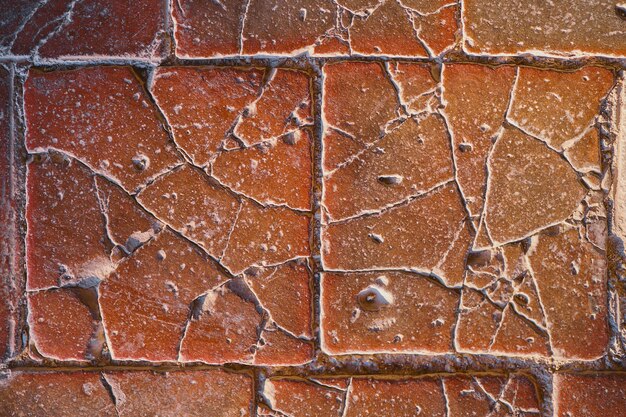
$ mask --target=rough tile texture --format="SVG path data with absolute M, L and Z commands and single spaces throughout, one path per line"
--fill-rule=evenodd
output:
M 626 365 L 626 91 L 626 3 L 601 0 L 136 0 L 13 0 L 0 3 L 0 416 L 333 416 L 558 417 L 623 415 Z

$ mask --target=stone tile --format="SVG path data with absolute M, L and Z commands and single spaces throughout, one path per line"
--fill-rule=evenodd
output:
M 242 116 L 247 107 L 253 103 L 261 93 L 264 71 L 259 69 L 183 67 L 161 67 L 156 69 L 151 90 L 157 102 L 167 119 L 177 143 L 190 157 L 196 165 L 205 166 L 219 154 L 232 128 Z M 203 7 L 209 8 L 214 6 L 203 3 Z M 184 5 L 190 2 L 179 2 Z
M 107 277 L 115 267 L 109 256 L 106 238 L 105 220 L 100 207 L 93 173 L 79 162 L 59 153 L 51 152 L 37 157 L 28 165 L 27 180 L 26 184 L 28 196 L 26 211 L 26 219 L 29 225 L 26 236 L 28 276 L 27 287 L 32 290 L 79 283 L 90 286 Z
M 90 166 L 94 170 L 110 178 L 130 192 L 136 191 L 153 179 L 181 163 L 159 118 L 158 113 L 133 70 L 127 67 L 90 67 L 74 70 L 46 72 L 32 70 L 26 82 L 24 99 L 28 130 L 26 145 L 29 151 L 34 152 L 49 149 L 56 149 L 74 156 Z
M 84 59 L 106 57 L 130 57 L 146 59 L 159 59 L 164 52 L 165 28 L 165 14 L 164 5 L 147 0 L 142 0 L 129 4 L 122 0 L 113 0 L 104 4 L 97 0 L 90 0 L 77 2 L 68 0 L 54 0 L 44 3 L 19 1 L 17 7 L 5 5 L 0 14 L 8 17 L 9 24 L 5 34 L 0 41 L 0 53 L 7 55 L 34 55 L 41 58 Z
M 80 298 L 81 292 L 76 289 L 57 289 L 28 294 L 30 339 L 35 347 L 37 352 L 47 358 L 62 360 L 84 360 L 92 358 L 90 346 L 97 329 L 97 317 L 93 317 L 89 308 Z
M 557 0 L 550 3 L 536 2 L 521 10 L 518 3 L 513 0 L 498 1 L 470 0 L 463 3 L 463 17 L 465 32 L 465 47 L 470 53 L 497 55 L 509 55 L 526 54 L 558 56 L 602 55 L 611 56 L 626 56 L 626 34 L 623 23 L 623 7 L 618 2 L 607 0 L 577 0 L 573 1 Z
M 166 229 L 155 238 L 140 248 L 129 258 L 120 264 L 117 270 L 100 285 L 100 303 L 111 356 L 116 359 L 165 361 L 174 361 L 178 358 L 180 342 L 197 298 L 228 280 L 220 268 L 201 251 L 182 238 Z
M 609 415 L 620 415 L 626 413 L 626 374 L 619 372 L 607 373 L 570 374 L 558 373 L 554 376 L 554 415 L 558 417 L 580 416 L 585 417 L 597 417 Z
M 452 332 L 455 321 L 455 313 L 459 300 L 459 290 L 451 290 L 427 277 L 414 274 L 397 272 L 371 273 L 324 273 L 321 284 L 322 348 L 330 354 L 369 353 L 403 353 L 440 354 L 452 351 Z
M 438 55 L 455 45 L 459 37 L 457 16 L 459 9 L 455 3 L 410 1 L 401 2 L 396 0 L 368 1 L 296 0 L 287 2 L 280 0 L 231 0 L 208 6 L 197 0 L 185 0 L 172 10 L 176 25 L 177 55 L 184 57 L 214 57 L 236 55 L 296 55 L 304 53 L 321 56 L 346 55 L 380 55 L 424 57 Z
M 0 416 L 4 417 L 15 416 L 37 416 L 42 415 L 54 417 L 70 416 L 108 416 L 115 415 L 115 405 L 102 382 L 100 374 L 93 372 L 54 373 L 50 372 L 33 373 L 19 372 L 13 372 L 7 378 L 0 381 L 0 401 L 3 405 L 0 411 Z
M 106 372 L 103 377 L 111 388 L 111 392 L 116 400 L 116 409 L 119 416 L 158 415 L 173 416 L 177 415 L 194 416 L 216 415 L 238 417 L 251 415 L 253 396 L 253 381 L 249 375 L 233 373 L 216 369 L 210 370 L 160 373 L 146 372 Z

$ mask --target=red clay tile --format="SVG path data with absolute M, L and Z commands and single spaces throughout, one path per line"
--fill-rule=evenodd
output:
M 312 342 L 295 337 L 287 332 L 277 328 L 271 329 L 265 328 L 254 355 L 254 364 L 265 366 L 286 366 L 304 364 L 311 361 L 314 356 L 314 347 Z
M 180 161 L 168 139 L 157 112 L 132 69 L 125 67 L 93 67 L 74 70 L 49 72 L 31 71 L 26 82 L 25 107 L 28 131 L 26 145 L 30 151 L 53 148 L 73 155 L 90 166 L 94 170 L 112 179 L 131 192 L 136 191 L 152 179 L 178 165 Z
M 468 0 L 463 3 L 463 18 L 465 30 L 465 47 L 470 53 L 507 55 L 526 54 L 560 56 L 599 55 L 626 56 L 626 38 L 623 23 L 623 4 L 610 0 L 576 0 L 572 1 L 558 0 L 550 2 L 532 2 L 522 9 L 516 0 Z
M 12 42 L 8 49 L 13 55 L 31 55 L 46 58 L 78 59 L 108 57 L 131 57 L 147 59 L 158 59 L 164 51 L 165 17 L 164 5 L 148 0 L 140 0 L 130 4 L 122 0 L 114 0 L 104 3 L 97 0 L 77 1 L 63 0 L 54 0 L 15 12 L 23 20 L 20 28 L 13 28 Z
M 559 417 L 601 417 L 611 415 L 617 416 L 626 414 L 626 374 L 622 372 L 611 373 L 570 374 L 558 373 L 554 376 L 554 416 Z
M 327 273 L 323 275 L 321 287 L 322 343 L 323 349 L 330 354 L 391 352 L 398 353 L 421 353 L 440 354 L 452 351 L 451 335 L 455 322 L 455 311 L 459 300 L 458 291 L 448 289 L 426 277 L 413 274 L 396 272 L 378 273 L 364 273 L 336 274 Z
M 101 380 L 100 374 L 95 372 L 54 373 L 48 372 L 34 373 L 14 372 L 5 379 L 0 380 L 0 416 L 4 417 L 17 416 L 48 416 L 52 417 L 75 416 L 79 417 L 108 416 L 115 415 L 115 405 Z
M 575 138 L 587 129 L 599 111 L 600 101 L 607 93 L 613 83 L 613 74 L 608 70 L 596 67 L 584 67 L 583 69 L 570 73 L 528 68 L 520 68 L 509 116 L 510 121 L 514 123 L 528 133 L 545 141 L 553 148 L 560 150 L 564 143 Z
M 262 319 L 253 302 L 230 285 L 226 284 L 209 290 L 201 301 L 198 314 L 188 322 L 184 337 L 181 341 L 180 360 L 189 362 L 198 361 L 214 364 L 221 364 L 229 362 L 248 362 L 252 361 L 258 340 L 258 332 Z
M 251 268 L 245 272 L 245 278 L 250 288 L 255 294 L 260 304 L 269 314 L 274 322 L 284 330 L 298 337 L 311 337 L 311 318 L 312 314 L 311 295 L 311 273 L 307 265 L 301 262 L 291 262 L 280 266 L 269 268 Z
M 353 379 L 347 396 L 346 417 L 391 415 L 405 415 L 446 416 L 446 403 L 441 382 L 435 378 L 425 377 L 423 378 L 412 378 L 391 380 L 375 379 Z
M 171 126 L 176 141 L 197 165 L 206 165 L 215 158 L 223 146 L 232 127 L 241 116 L 245 108 L 255 101 L 261 91 L 261 85 L 263 78 L 263 71 L 256 69 L 233 68 L 161 67 L 156 70 L 152 90 L 156 100 Z
M 28 294 L 30 339 L 35 346 L 38 353 L 47 358 L 63 360 L 81 360 L 90 359 L 90 341 L 96 332 L 97 324 L 88 307 L 78 298 L 78 293 L 70 289 L 57 289 Z
M 310 216 L 285 208 L 262 207 L 255 203 L 244 201 L 231 234 L 221 262 L 234 274 L 239 274 L 251 266 L 269 266 L 281 264 L 293 259 L 302 258 L 310 256 L 309 232 L 310 222 Z
M 486 197 L 485 220 L 490 235 L 495 245 L 520 240 L 535 233 L 539 230 L 563 221 L 571 216 L 583 198 L 586 191 L 576 174 L 562 157 L 539 141 L 517 130 L 506 129 L 495 145 L 490 158 L 490 170 L 489 185 Z M 524 173 L 516 176 L 512 173 Z
M 175 361 L 178 356 L 179 345 L 195 300 L 203 294 L 228 280 L 215 263 L 185 240 L 166 229 L 155 238 L 140 248 L 128 259 L 121 263 L 116 271 L 100 285 L 100 303 L 107 336 L 112 357 L 117 359 L 165 361 Z
M 554 352 L 557 357 L 576 358 L 588 360 L 600 357 L 607 348 L 609 337 L 606 296 L 607 292 L 606 271 L 607 267 L 605 255 L 590 243 L 580 239 L 580 232 L 575 228 L 564 227 L 554 234 L 540 234 L 529 257 L 545 311 L 546 319 Z
M 275 411 L 281 415 L 290 415 L 297 416 L 301 415 L 325 417 L 338 417 L 342 415 L 343 405 L 344 399 L 346 394 L 343 390 L 323 385 L 312 381 L 299 379 L 271 379 L 264 382 L 263 390 L 263 394 L 271 410 Z
M 601 173 L 601 147 L 599 135 L 596 129 L 590 129 L 573 143 L 565 149 L 565 155 L 577 171 L 582 172 L 587 172 L 591 171 Z
M 310 210 L 311 206 L 312 171 L 312 157 L 311 153 L 312 143 L 311 133 L 307 130 L 298 130 L 280 138 L 253 147 L 223 152 L 217 157 L 212 165 L 212 176 L 232 190 L 245 195 L 263 204 L 284 205 L 294 209 L 303 210 Z
M 251 415 L 252 402 L 254 397 L 252 379 L 249 375 L 233 373 L 217 369 L 211 370 L 160 373 L 146 372 L 106 372 L 103 377 L 111 388 L 112 395 L 116 398 L 116 409 L 119 416 L 143 416 L 152 415 L 175 416 L 202 416 L 213 415 L 239 417 Z
M 81 282 L 93 284 L 98 280 L 102 280 L 115 268 L 109 257 L 106 239 L 105 220 L 100 208 L 93 174 L 77 161 L 57 153 L 48 153 L 35 158 L 28 166 L 27 183 L 28 200 L 26 210 L 26 219 L 29 225 L 26 237 L 28 277 L 27 289 L 39 289 Z
M 238 199 L 198 169 L 188 166 L 184 166 L 161 177 L 141 192 L 138 196 L 138 201 L 159 218 L 170 226 L 207 250 L 209 254 L 217 258 L 221 257 L 228 243 L 230 233 L 236 220 L 241 203 Z
M 299 71 L 283 69 L 278 69 L 269 74 L 269 78 L 263 86 L 260 96 L 254 102 L 247 106 L 246 110 L 232 132 L 248 146 L 267 140 L 276 138 L 294 130 L 298 126 L 303 123 L 311 123 L 310 94 L 310 79 L 306 73 Z
M 482 212 L 487 175 L 485 167 L 489 153 L 493 146 L 493 140 L 497 135 L 505 116 L 516 70 L 511 67 L 502 67 L 494 68 L 486 66 L 463 64 L 444 65 L 443 76 L 443 98 L 445 105 L 444 113 L 449 125 L 457 168 L 457 178 L 463 190 L 469 211 L 474 216 L 479 216 Z
M 411 269 L 427 273 L 438 267 L 454 243 L 456 236 L 463 227 L 465 216 L 460 197 L 453 183 L 449 182 L 444 185 L 395 207 L 383 210 L 379 214 L 365 215 L 351 220 L 329 224 L 323 228 L 323 262 L 328 269 L 352 270 L 367 269 Z M 457 276 L 441 277 L 451 284 L 458 284 L 463 278 Z M 467 247 L 459 253 L 465 253 Z

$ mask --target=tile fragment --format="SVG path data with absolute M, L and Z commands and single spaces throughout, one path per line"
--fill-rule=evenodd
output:
M 26 141 L 27 150 L 37 152 L 51 148 L 65 152 L 88 164 L 90 168 L 120 184 L 129 192 L 134 192 L 143 187 L 148 181 L 180 164 L 179 160 L 154 107 L 133 70 L 128 67 L 101 66 L 62 71 L 43 72 L 31 69 L 25 87 L 25 108 L 28 131 Z
M 321 417 L 338 417 L 342 415 L 343 404 L 345 393 L 341 390 L 321 385 L 307 380 L 299 379 L 271 379 L 265 381 L 262 393 L 271 411 L 275 411 L 281 415 L 288 415 L 292 416 L 305 415 L 313 415 Z
M 554 377 L 554 415 L 558 417 L 578 416 L 591 417 L 599 417 L 609 415 L 618 415 L 626 413 L 626 374 L 622 372 L 595 372 L 597 373 L 575 374 L 557 373 Z
M 394 353 L 419 353 L 438 354 L 450 352 L 452 347 L 451 335 L 455 320 L 455 312 L 459 299 L 458 292 L 444 287 L 425 276 L 407 273 L 393 272 L 340 274 L 336 273 L 324 273 L 321 286 L 322 332 L 322 346 L 327 353 L 332 354 L 393 352 Z
M 532 2 L 523 11 L 519 7 L 519 3 L 513 0 L 470 0 L 463 3 L 463 20 L 465 31 L 465 42 L 464 47 L 470 54 L 511 55 L 527 54 L 569 57 L 594 55 L 609 56 L 626 56 L 626 39 L 624 26 L 617 9 L 619 3 L 612 0 L 555 0 L 549 3 L 543 2 Z

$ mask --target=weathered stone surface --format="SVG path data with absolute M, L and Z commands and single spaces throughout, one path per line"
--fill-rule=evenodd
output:
M 89 358 L 90 350 L 90 341 L 96 330 L 97 324 L 88 307 L 79 298 L 79 292 L 71 289 L 57 289 L 28 294 L 30 339 L 38 353 L 48 358 L 63 360 L 84 360 Z
M 322 56 L 350 55 L 431 56 L 438 55 L 454 46 L 459 36 L 457 16 L 459 9 L 455 3 L 436 2 L 427 4 L 422 2 L 402 2 L 395 0 L 368 1 L 296 0 L 287 2 L 282 0 L 230 0 L 208 5 L 196 0 L 183 0 L 172 10 L 176 25 L 177 54 L 182 57 L 214 57 L 234 55 L 296 55 L 304 53 Z
M 238 417 L 251 415 L 253 396 L 252 378 L 248 375 L 215 370 L 159 373 L 145 372 L 106 372 L 103 377 L 111 388 L 111 392 L 116 399 L 116 409 L 119 416 L 160 415 L 174 416 L 178 415 L 197 416 L 216 415 Z
M 137 250 L 128 260 L 124 261 L 112 275 L 100 285 L 100 303 L 107 336 L 112 357 L 118 359 L 165 361 L 177 360 L 180 341 L 183 335 L 188 319 L 192 313 L 192 304 L 197 298 L 211 289 L 227 281 L 228 277 L 202 252 L 180 237 L 166 229 L 161 234 Z
M 414 274 L 394 272 L 376 273 L 365 273 L 336 274 L 328 273 L 323 274 L 321 287 L 322 341 L 323 348 L 328 354 L 373 353 L 389 352 L 396 353 L 418 353 L 440 354 L 452 351 L 452 331 L 455 320 L 455 311 L 459 301 L 458 291 L 448 289 L 428 277 Z
M 127 67 L 92 67 L 74 70 L 49 72 L 31 71 L 26 83 L 25 102 L 28 132 L 25 144 L 30 152 L 54 148 L 72 155 L 89 165 L 92 169 L 110 178 L 130 192 L 136 191 L 157 176 L 181 163 L 170 143 L 155 109 L 133 70 Z
M 230 131 L 243 113 L 246 107 L 253 103 L 259 95 L 264 73 L 259 69 L 180 67 L 160 67 L 155 72 L 152 91 L 159 106 L 167 119 L 177 143 L 191 158 L 196 165 L 204 166 L 214 159 L 224 145 Z M 214 7 L 206 4 L 205 7 Z
M 0 410 L 0 416 L 4 417 L 19 416 L 37 416 L 42 415 L 54 417 L 71 416 L 86 417 L 115 415 L 115 406 L 113 402 L 101 380 L 100 374 L 93 372 L 54 373 L 50 372 L 33 373 L 15 372 L 0 381 L 0 402 L 2 406 Z
M 624 28 L 624 5 L 611 0 L 577 0 L 573 1 L 557 0 L 550 2 L 533 2 L 520 9 L 520 3 L 514 0 L 496 1 L 470 0 L 463 3 L 463 16 L 465 31 L 465 47 L 469 52 L 481 54 L 514 55 L 528 53 L 538 55 L 565 56 L 591 55 L 626 56 L 626 32 Z
M 555 416 L 562 417 L 574 416 L 589 417 L 599 417 L 609 415 L 620 415 L 626 413 L 626 374 L 622 372 L 607 373 L 572 374 L 557 373 L 554 378 L 554 390 Z
M 160 58 L 164 51 L 163 45 L 165 29 L 164 5 L 150 0 L 140 0 L 129 4 L 122 0 L 114 0 L 103 3 L 97 0 L 76 1 L 66 0 L 53 0 L 48 2 L 21 1 L 4 4 L 0 7 L 0 15 L 4 16 L 3 23 L 7 23 L 0 38 L 0 52 L 4 55 L 34 55 L 42 58 L 81 59 L 104 57 L 130 57 L 155 60 Z
M 77 161 L 56 153 L 48 153 L 36 158 L 28 165 L 27 184 L 28 200 L 26 210 L 26 219 L 29 225 L 26 237 L 28 277 L 27 285 L 30 290 L 60 286 L 80 282 L 91 285 L 107 277 L 114 268 L 107 251 L 105 219 L 100 209 L 95 181 L 92 173 Z

